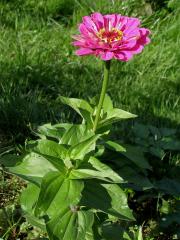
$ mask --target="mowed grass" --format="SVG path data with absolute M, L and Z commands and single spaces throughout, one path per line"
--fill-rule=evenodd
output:
M 139 16 L 142 20 L 144 26 L 150 28 L 152 33 L 151 37 L 152 41 L 150 45 L 146 46 L 143 53 L 135 57 L 132 61 L 125 63 L 113 61 L 108 92 L 114 101 L 115 105 L 138 115 L 137 121 L 151 124 L 158 126 L 177 128 L 180 123 L 180 82 L 179 75 L 180 52 L 178 51 L 180 42 L 180 35 L 178 28 L 180 17 L 178 9 L 172 11 L 164 10 L 154 11 L 143 1 L 116 1 L 100 0 L 95 3 L 91 1 L 53 0 L 48 1 L 42 0 L 37 2 L 33 0 L 20 1 L 2 1 L 0 7 L 0 127 L 0 135 L 5 135 L 20 142 L 29 136 L 30 129 L 47 122 L 74 121 L 78 119 L 69 108 L 63 107 L 58 99 L 59 95 L 83 98 L 87 99 L 99 93 L 101 87 L 102 71 L 102 61 L 93 57 L 75 57 L 71 36 L 77 32 L 77 26 L 83 16 L 93 11 L 102 11 L 103 13 L 116 12 L 133 16 Z

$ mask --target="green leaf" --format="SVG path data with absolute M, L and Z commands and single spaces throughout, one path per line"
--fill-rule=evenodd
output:
M 180 150 L 180 141 L 178 141 L 178 140 L 174 138 L 174 139 L 170 137 L 164 137 L 160 143 L 163 149 L 167 150 L 171 150 L 178 151 Z
M 124 165 L 121 169 L 117 170 L 117 171 L 122 178 L 130 184 L 131 188 L 138 190 L 145 190 L 150 189 L 154 187 L 153 185 L 149 180 L 143 173 L 139 172 L 134 168 L 130 166 Z
M 88 180 L 85 182 L 85 186 L 82 195 L 81 204 L 91 208 L 97 209 L 102 211 L 106 213 L 117 217 L 124 220 L 134 220 L 134 218 L 131 211 L 128 206 L 127 202 L 127 198 L 126 195 L 120 187 L 116 184 L 101 184 L 96 181 Z
M 69 150 L 69 153 L 70 159 L 76 160 L 78 159 L 83 160 L 85 156 L 86 155 L 91 152 L 95 150 L 96 144 L 96 142 L 99 137 L 99 135 L 96 135 L 92 136 L 84 141 L 83 141 L 76 145 L 71 147 Z
M 94 157 L 90 157 L 89 161 L 88 161 L 92 166 L 93 167 L 98 170 L 105 174 L 107 178 L 111 179 L 112 181 L 117 182 L 119 183 L 125 181 L 115 172 L 107 165 L 101 162 L 96 158 Z
M 81 228 L 81 230 L 78 234 L 77 240 L 78 239 L 83 239 L 83 236 L 85 240 L 94 240 L 92 226 L 94 222 L 94 216 L 93 212 L 89 210 L 90 211 L 78 211 L 78 226 L 80 230 Z
M 93 179 L 95 178 L 100 179 L 104 181 L 110 182 L 112 181 L 107 178 L 106 179 L 106 175 L 99 171 L 97 171 L 89 169 L 78 169 L 76 170 L 72 170 L 70 176 L 71 179 Z
M 150 182 L 146 176 L 147 175 L 147 171 L 146 169 L 142 169 L 140 168 L 127 158 L 122 155 L 121 154 L 121 153 L 113 151 L 106 151 L 106 153 L 104 155 L 102 160 L 104 160 L 109 165 L 110 165 L 115 172 L 124 179 L 125 182 L 128 182 L 128 186 L 130 184 L 133 189 L 139 190 L 143 190 L 148 189 L 153 187 L 152 183 Z
M 1 156 L 0 157 L 0 165 L 3 165 L 5 167 L 13 167 L 20 164 L 21 163 L 24 156 L 19 156 L 11 154 L 6 154 Z
M 109 97 L 106 93 L 105 98 L 103 103 L 103 107 L 102 107 L 105 113 L 106 113 L 113 110 L 113 103 L 110 97 L 110 95 Z
M 166 128 L 160 128 L 161 135 L 164 137 L 168 137 L 172 136 L 172 137 L 176 135 L 177 131 L 176 129 Z
M 166 177 L 160 180 L 155 182 L 155 184 L 156 188 L 160 190 L 161 191 L 166 194 L 170 194 L 170 195 L 179 197 L 180 195 L 180 182 L 174 179 L 166 178 Z
M 77 112 L 81 115 L 81 114 L 80 110 L 82 109 L 87 111 L 91 113 L 93 113 L 93 109 L 90 104 L 86 101 L 82 99 L 73 98 L 69 98 L 61 96 L 59 97 L 62 103 L 67 105 L 74 109 Z
M 136 122 L 133 128 L 133 131 L 136 137 L 146 139 L 148 139 L 150 133 L 149 126 L 150 125 L 145 125 L 137 123 Z
M 145 157 L 144 158 L 144 153 L 142 151 L 140 147 L 132 146 L 125 144 L 123 144 L 119 145 L 118 143 L 110 141 L 109 141 L 105 144 L 112 150 L 114 150 L 121 153 L 122 155 L 126 157 L 139 167 L 143 169 L 152 169 L 152 168 Z
M 24 215 L 29 223 L 43 230 L 44 231 L 46 231 L 46 227 L 43 219 L 39 219 L 34 216 L 34 208 L 38 198 L 40 190 L 40 188 L 33 184 L 31 184 L 29 183 L 26 189 L 22 191 L 20 202 L 21 200 L 21 206 L 24 213 Z
M 97 178 L 108 182 L 121 183 L 125 181 L 115 172 L 108 166 L 106 164 L 102 163 L 97 159 L 94 157 L 90 157 L 89 161 L 87 162 L 94 168 L 90 169 L 91 168 L 83 169 L 84 168 L 76 169 L 72 170 L 70 176 L 71 179 L 90 179 Z
M 107 141 L 106 144 L 107 145 L 109 149 L 114 150 L 118 152 L 126 152 L 126 148 L 119 144 L 115 142 L 111 141 Z
M 21 206 L 23 210 L 24 211 L 32 214 L 34 212 L 33 209 L 38 198 L 40 190 L 40 188 L 33 184 L 29 183 L 26 189 L 24 190 L 23 191 L 21 195 Z
M 88 102 L 85 101 L 85 100 L 73 98 L 68 98 L 60 96 L 60 99 L 62 103 L 67 105 L 74 109 L 88 124 L 92 125 L 92 119 L 91 117 L 93 113 L 93 109 Z
M 107 116 L 99 122 L 98 127 L 99 128 L 106 127 L 104 126 L 110 125 L 114 123 L 123 120 L 121 119 L 126 119 L 138 117 L 135 115 L 120 109 L 116 108 L 113 109 L 107 112 Z
M 163 199 L 162 198 L 162 203 L 160 208 L 159 209 L 160 213 L 163 214 L 168 214 L 172 212 L 172 208 L 170 202 L 171 201 L 167 201 Z
M 24 157 L 21 164 L 17 165 L 18 166 L 8 168 L 9 171 L 21 177 L 22 178 L 31 182 L 39 184 L 40 183 L 43 176 L 51 171 L 57 171 L 57 167 L 56 169 L 47 159 L 40 155 L 32 152 Z
M 61 144 L 65 144 L 68 145 L 73 146 L 85 140 L 94 135 L 94 133 L 92 131 L 88 130 L 86 125 L 84 124 L 80 124 L 78 125 L 74 125 L 66 131 L 64 135 L 62 137 L 60 141 Z
M 44 176 L 42 183 L 41 184 L 41 188 L 38 200 L 35 211 L 36 215 L 42 215 L 46 213 L 50 216 L 53 216 L 57 214 L 60 210 L 60 209 L 64 209 L 78 203 L 80 199 L 81 195 L 81 192 L 83 188 L 83 182 L 78 180 L 73 180 L 69 179 L 64 176 L 63 176 L 58 172 L 51 172 Z
M 102 225 L 102 234 L 103 240 L 119 240 L 123 239 L 121 240 L 127 239 L 127 238 L 124 238 L 125 229 L 120 226 L 120 224 L 116 223 L 113 224 L 108 222 Z M 129 237 L 128 240 L 132 239 L 130 238 Z
M 63 171 L 63 168 L 65 171 L 66 165 L 68 168 L 72 166 L 71 162 L 68 159 L 68 150 L 62 145 L 57 143 L 57 142 L 45 139 L 42 139 L 37 141 L 33 144 L 29 145 L 29 150 L 33 151 L 43 156 L 44 157 L 54 165 L 59 171 Z
M 153 147 L 151 147 L 149 148 L 149 152 L 153 155 L 161 159 L 163 159 L 164 155 L 165 157 L 165 152 L 162 150 L 164 149 L 162 149 L 157 146 Z
M 139 167 L 143 169 L 147 169 L 151 170 L 152 168 L 148 161 L 144 156 L 144 154 L 140 147 L 137 147 L 128 145 L 124 145 L 125 149 L 126 147 L 126 152 L 122 152 L 122 156 L 123 155 L 133 162 L 134 163 Z
M 67 148 L 66 150 L 65 146 L 58 144 L 57 142 L 45 139 L 41 139 L 34 142 L 34 144 L 29 144 L 30 150 L 32 149 L 35 152 L 41 154 L 45 156 L 50 156 L 58 158 L 65 159 L 67 154 Z
M 92 212 L 90 211 L 81 211 L 83 210 L 78 211 L 71 209 L 66 209 L 65 211 L 61 211 L 61 213 L 47 223 L 47 229 L 49 236 L 50 240 L 94 240 L 93 236 L 92 227 L 94 220 L 94 216 Z
M 168 3 L 168 7 L 172 9 L 173 10 L 180 8 L 180 4 L 179 0 L 169 0 Z
M 105 96 L 102 108 L 103 111 L 102 112 L 106 113 L 111 110 L 113 109 L 113 103 L 109 95 L 107 94 L 105 94 Z M 90 99 L 90 103 L 91 105 L 94 109 L 94 114 L 96 111 L 96 109 L 98 105 L 99 101 L 99 95 L 96 95 L 96 96 Z
M 132 214 L 132 212 L 129 208 L 128 204 L 127 203 L 127 199 L 126 195 L 122 189 L 116 184 L 102 184 L 102 185 L 107 191 L 111 198 L 111 207 L 110 211 L 112 211 L 112 213 L 116 213 L 117 212 L 122 216 L 130 220 L 135 220 Z
M 63 123 L 52 125 L 49 123 L 50 124 L 45 124 L 39 127 L 38 128 L 38 132 L 39 132 L 38 136 L 40 136 L 42 138 L 49 137 L 57 139 L 59 141 L 67 130 L 71 127 L 72 127 L 72 124 L 67 123 Z

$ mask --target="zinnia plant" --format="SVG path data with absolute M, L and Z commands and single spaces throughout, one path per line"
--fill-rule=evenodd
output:
M 1 160 L 5 166 L 8 158 L 13 160 L 5 167 L 12 173 L 22 178 L 28 182 L 28 187 L 23 191 L 21 199 L 22 208 L 27 219 L 30 223 L 40 228 L 47 233 L 49 240 L 94 240 L 103 239 L 107 240 L 118 239 L 123 239 L 126 233 L 126 239 L 131 239 L 125 230 L 122 231 L 125 222 L 133 222 L 135 218 L 132 211 L 128 205 L 126 190 L 129 184 L 133 187 L 132 175 L 137 172 L 145 178 L 146 170 L 150 168 L 149 164 L 140 152 L 130 146 L 111 141 L 108 137 L 113 123 L 127 119 L 136 117 L 136 115 L 130 113 L 114 107 L 110 98 L 106 93 L 108 82 L 110 66 L 110 60 L 114 58 L 123 61 L 128 61 L 136 54 L 140 53 L 145 45 L 149 43 L 149 30 L 144 28 L 139 28 L 140 22 L 137 18 L 124 17 L 118 14 L 107 15 L 103 15 L 99 13 L 94 13 L 90 16 L 83 17 L 83 22 L 79 25 L 80 35 L 74 36 L 76 40 L 73 44 L 79 48 L 76 52 L 77 55 L 92 55 L 100 57 L 104 62 L 104 78 L 99 101 L 95 97 L 89 102 L 81 99 L 60 97 L 61 102 L 74 109 L 82 118 L 82 123 L 78 124 L 62 123 L 54 125 L 48 124 L 39 127 L 38 135 L 40 139 L 28 142 L 26 146 L 26 150 L 24 154 L 16 157 L 9 155 L 4 156 Z M 146 188 L 151 188 L 152 186 L 150 182 L 146 181 Z M 139 157 L 133 157 L 134 151 Z M 142 158 L 142 163 L 138 158 Z

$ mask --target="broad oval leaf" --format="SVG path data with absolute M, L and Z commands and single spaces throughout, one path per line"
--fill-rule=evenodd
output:
M 83 191 L 82 194 L 81 204 L 88 207 L 100 210 L 106 213 L 114 216 L 119 218 L 123 220 L 134 220 L 134 218 L 132 214 L 132 212 L 129 208 L 127 203 L 127 199 L 126 195 L 122 189 L 116 184 L 103 184 L 99 182 L 91 180 L 87 180 L 85 183 L 85 186 Z
M 165 194 L 171 194 L 169 195 L 180 197 L 180 181 L 177 179 L 172 179 L 165 177 L 160 180 L 155 182 L 155 184 L 154 184 L 156 189 L 157 189 Z
M 129 186 L 134 189 L 138 191 L 142 191 L 153 188 L 154 187 L 152 183 L 150 181 L 147 176 L 146 176 L 141 172 L 138 171 L 134 168 L 130 166 L 126 165 L 116 171 L 120 174 L 119 175 L 123 177 L 125 181 L 127 181 Z
M 126 157 L 139 167 L 143 169 L 152 169 L 148 161 L 144 156 L 144 154 L 140 147 L 133 146 L 125 144 L 121 144 L 121 146 L 119 143 L 111 141 L 107 141 L 106 144 L 106 146 L 110 149 L 120 153 L 124 156 Z
M 47 159 L 40 155 L 32 152 L 24 157 L 21 164 L 18 165 L 14 167 L 9 167 L 8 170 L 13 173 L 19 176 L 24 179 L 34 183 L 40 184 L 41 181 L 44 175 L 52 171 L 57 171 L 57 168 L 47 160 Z
M 24 213 L 24 215 L 29 223 L 43 230 L 44 231 L 46 231 L 46 228 L 45 223 L 43 219 L 40 219 L 34 216 L 34 208 L 38 198 L 40 190 L 40 188 L 33 184 L 29 183 L 26 189 L 22 191 L 20 202 L 21 202 L 21 206 Z
M 109 95 L 107 94 L 106 93 L 105 98 L 103 103 L 103 107 L 102 107 L 105 113 L 106 113 L 113 110 L 113 103 Z
M 65 159 L 67 154 L 67 149 L 62 145 L 57 143 L 57 142 L 46 139 L 42 139 L 34 142 L 33 144 L 29 144 L 29 150 L 33 150 L 35 152 L 40 154 L 54 157 L 58 158 Z M 28 146 L 27 147 L 28 149 Z
M 59 97 L 62 103 L 67 105 L 74 109 L 87 123 L 90 126 L 92 126 L 92 119 L 93 109 L 90 104 L 86 101 L 81 99 L 72 98 L 68 98 L 60 96 L 61 97 Z
M 77 124 L 79 125 L 74 125 L 65 132 L 60 141 L 60 144 L 64 144 L 68 145 L 73 146 L 85 140 L 94 135 L 95 134 L 91 131 L 87 129 L 87 125 L 83 124 Z
M 101 128 L 114 123 L 122 120 L 123 119 L 128 119 L 137 117 L 137 115 L 132 114 L 123 110 L 116 108 L 111 109 L 113 110 L 108 111 L 106 116 L 100 121 L 99 120 L 98 128 Z
M 36 215 L 42 215 L 47 213 L 49 216 L 53 216 L 57 214 L 60 210 L 60 209 L 64 209 L 78 203 L 81 197 L 81 192 L 83 188 L 83 182 L 79 180 L 72 180 L 62 175 L 58 172 L 51 172 L 44 176 L 44 177 L 41 184 L 41 188 L 38 200 L 35 211 Z
M 43 139 L 47 137 L 53 138 L 58 140 L 59 141 L 67 130 L 72 127 L 73 124 L 67 123 L 61 123 L 53 125 L 52 126 L 49 122 L 48 124 L 45 124 L 39 127 L 38 128 L 38 133 L 37 135 Z
M 97 159 L 94 157 L 90 157 L 89 161 L 88 162 L 92 168 L 86 169 L 83 168 L 77 169 L 72 170 L 70 176 L 71 179 L 91 179 L 95 178 L 100 179 L 104 181 L 117 183 L 121 183 L 125 181 L 115 172 L 108 166 L 106 164 L 102 163 Z
M 47 223 L 47 229 L 50 240 L 94 240 L 93 234 L 92 227 L 94 220 L 94 216 L 93 212 L 89 211 L 85 211 L 79 210 L 78 211 L 71 209 L 68 208 L 64 211 L 63 211 Z
M 54 141 L 53 141 L 46 139 L 43 139 L 33 142 L 33 144 L 29 144 L 29 150 L 32 151 L 33 151 L 43 156 L 44 157 L 54 165 L 58 170 L 62 171 L 62 168 L 64 164 L 64 170 L 66 167 L 68 168 L 72 166 L 71 162 L 68 159 L 68 151 L 66 147 L 64 146 Z
M 69 150 L 69 153 L 70 159 L 76 160 L 78 159 L 83 160 L 85 156 L 86 155 L 91 152 L 95 150 L 96 144 L 96 142 L 99 137 L 99 135 L 96 135 L 92 136 L 84 141 L 83 141 L 76 145 L 71 147 Z
M 132 214 L 132 210 L 130 210 L 128 205 L 127 202 L 127 197 L 123 190 L 116 184 L 102 184 L 102 185 L 107 191 L 111 198 L 111 206 L 110 212 L 114 213 L 118 212 L 121 216 L 121 220 L 123 218 L 129 220 L 135 220 Z
M 118 143 L 111 141 L 107 141 L 106 143 L 107 147 L 111 149 L 112 150 L 114 150 L 118 152 L 126 152 L 126 148 L 121 145 Z
M 77 112 L 81 115 L 80 109 L 82 109 L 88 111 L 89 113 L 93 113 L 93 109 L 90 104 L 86 101 L 82 99 L 73 98 L 69 98 L 61 96 L 59 97 L 61 101 L 61 102 L 71 107 Z
M 105 222 L 102 226 L 102 228 L 101 226 L 102 232 L 103 240 L 132 240 L 132 238 L 130 238 L 126 232 L 126 231 L 119 223 L 115 223 Z M 125 235 L 126 233 L 126 237 Z
M 120 183 L 125 181 L 115 172 L 107 165 L 101 162 L 96 158 L 94 157 L 90 157 L 89 162 L 92 166 L 93 167 L 98 170 L 105 174 L 107 178 L 111 179 L 113 182 Z
M 20 155 L 22 156 L 19 156 L 11 154 L 5 154 L 1 156 L 0 157 L 0 165 L 4 165 L 3 166 L 8 168 L 9 167 L 13 167 L 20 164 L 22 161 L 24 156 Z
M 145 158 L 144 153 L 141 149 L 142 148 L 134 146 L 126 145 L 122 145 L 126 148 L 126 152 L 122 152 L 122 156 L 123 155 L 126 157 L 139 167 L 143 169 L 147 169 L 151 170 L 152 168 L 147 159 Z

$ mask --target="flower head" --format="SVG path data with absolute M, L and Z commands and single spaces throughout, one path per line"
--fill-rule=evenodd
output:
M 73 36 L 74 40 L 73 45 L 79 48 L 75 53 L 80 56 L 87 55 L 91 55 L 100 56 L 101 59 L 107 61 L 113 58 L 117 59 L 121 61 L 126 61 L 130 60 L 133 56 L 135 54 L 141 53 L 145 45 L 146 45 L 151 41 L 148 37 L 150 33 L 149 29 L 144 28 L 140 28 L 140 20 L 137 18 L 128 17 L 117 14 L 107 15 L 103 15 L 99 13 L 94 13 L 90 16 L 83 17 L 83 22 L 79 26 L 80 35 Z

